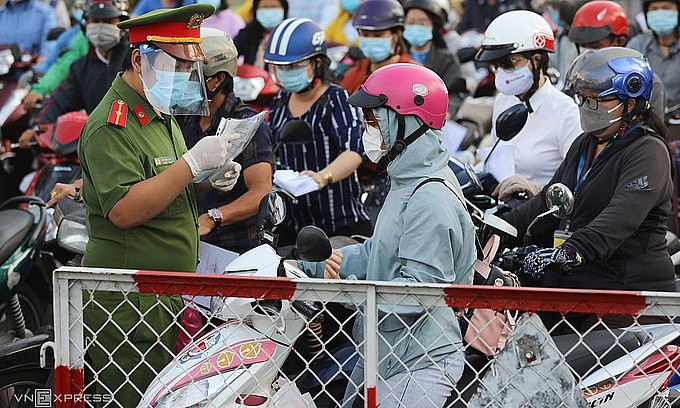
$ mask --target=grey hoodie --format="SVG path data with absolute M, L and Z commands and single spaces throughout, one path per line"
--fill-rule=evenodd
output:
M 458 181 L 448 166 L 448 152 L 441 148 L 441 132 L 430 129 L 410 145 L 388 165 L 387 171 L 391 181 L 391 188 L 377 219 L 373 237 L 362 244 L 342 248 L 343 256 L 340 273 L 343 279 L 361 279 L 405 283 L 472 284 L 473 268 L 475 257 L 474 228 L 469 215 L 458 198 L 442 183 L 427 183 L 414 192 L 415 187 L 428 178 L 439 178 L 450 181 L 463 197 Z M 407 369 L 411 371 L 425 367 L 456 351 L 463 343 L 454 310 L 447 308 L 429 308 L 381 304 L 379 323 L 379 375 L 386 379 Z M 383 107 L 374 110 L 388 150 L 396 142 L 397 128 L 396 113 Z M 300 263 L 311 277 L 323 277 L 324 263 Z M 406 137 L 423 123 L 414 116 L 406 115 Z M 363 319 L 360 314 L 354 326 L 354 337 L 358 344 L 363 340 Z

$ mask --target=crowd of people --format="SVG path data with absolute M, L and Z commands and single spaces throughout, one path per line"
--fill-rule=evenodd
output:
M 65 3 L 36 0 L 9 0 L 0 9 L 0 41 L 37 57 L 34 79 L 22 107 L 35 111 L 36 123 L 53 123 L 65 112 L 83 110 L 91 115 L 80 136 L 78 152 L 84 176 L 75 185 L 56 184 L 49 204 L 80 190 L 86 207 L 89 239 L 82 266 L 177 271 L 195 271 L 200 239 L 240 254 L 258 245 L 256 219 L 259 202 L 272 188 L 272 171 L 279 165 L 311 178 L 319 188 L 301 197 L 279 230 L 281 244 L 292 243 L 301 227 L 314 224 L 330 235 L 370 237 L 363 243 L 336 250 L 326 262 L 300 264 L 309 276 L 321 278 L 471 284 L 475 254 L 474 228 L 463 203 L 461 186 L 448 165 L 450 153 L 441 146 L 443 126 L 455 117 L 465 97 L 472 96 L 480 77 L 461 62 L 453 46 L 470 31 L 484 34 L 473 64 L 492 73 L 496 90 L 490 140 L 505 150 L 514 174 L 499 181 L 493 195 L 508 203 L 520 192 L 530 198 L 503 216 L 523 235 L 536 216 L 545 211 L 546 188 L 557 181 L 566 185 L 577 197 L 569 218 L 543 226 L 532 238 L 545 247 L 526 256 L 524 271 L 548 287 L 675 291 L 674 273 L 664 238 L 674 190 L 674 169 L 664 117 L 666 108 L 680 101 L 678 0 L 643 0 L 642 19 L 632 18 L 614 1 L 545 1 L 537 11 L 534 2 L 519 0 L 348 0 L 316 2 L 297 0 L 253 0 L 232 11 L 227 0 L 140 0 L 132 10 L 126 0 L 91 0 L 71 4 L 70 21 L 53 41 L 47 35 L 61 24 Z M 382 330 L 380 406 L 442 406 L 463 371 L 462 337 L 453 312 L 421 308 L 390 308 Z M 142 390 L 169 359 L 177 333 L 167 329 L 184 306 L 180 297 L 128 296 L 130 304 L 120 308 L 121 296 L 98 292 L 94 295 L 99 306 L 85 309 L 86 324 L 101 327 L 100 341 L 87 352 L 100 380 L 123 406 L 135 406 L 140 396 L 122 383 L 126 375 Z M 250 64 L 269 72 L 280 89 L 252 140 L 233 161 L 223 160 L 235 135 L 215 135 L 221 120 L 251 118 L 257 113 L 234 93 L 239 64 Z M 388 191 L 376 220 L 364 208 L 358 170 L 369 162 L 382 176 Z M 282 144 L 282 130 L 291 120 L 303 120 L 311 130 L 312 141 L 303 145 Z M 518 106 L 527 118 L 511 141 L 498 134 L 497 119 Z M 135 327 L 140 310 L 153 325 L 135 334 L 134 347 L 121 347 L 120 329 Z M 345 71 L 328 55 L 330 46 L 347 46 Z M 16 137 L 20 148 L 30 149 L 36 130 L 28 129 Z M 425 398 L 418 390 L 427 388 L 433 372 L 443 372 Z M 359 362 L 351 380 L 360 385 L 363 368 Z M 561 70 L 560 81 L 550 82 L 549 68 Z M 350 407 L 357 390 L 348 388 L 345 401 Z M 553 234 L 567 238 L 553 249 Z M 571 266 L 569 276 L 560 273 L 563 264 Z M 153 328 L 165 334 L 157 340 Z M 357 344 L 363 334 L 355 329 Z M 107 365 L 111 355 L 118 365 Z M 136 364 L 143 357 L 149 366 Z

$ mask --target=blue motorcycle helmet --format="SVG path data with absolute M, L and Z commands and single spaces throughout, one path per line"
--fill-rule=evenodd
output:
M 598 97 L 613 95 L 623 100 L 641 98 L 646 101 L 650 100 L 653 83 L 653 72 L 646 58 L 639 52 L 632 49 L 620 47 L 610 47 L 602 49 L 586 51 L 575 60 L 568 71 L 565 84 L 565 91 L 571 94 L 582 94 L 585 90 L 596 91 Z
M 280 65 L 290 65 L 312 57 L 316 55 L 326 55 L 327 48 L 325 34 L 321 27 L 309 19 L 303 18 L 290 18 L 285 20 L 275 27 L 270 36 L 264 54 L 264 61 L 269 64 Z

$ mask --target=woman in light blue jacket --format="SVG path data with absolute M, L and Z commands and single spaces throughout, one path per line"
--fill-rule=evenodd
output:
M 441 131 L 447 111 L 448 97 L 444 83 L 434 72 L 424 67 L 411 64 L 393 64 L 375 71 L 361 88 L 350 97 L 349 102 L 363 108 L 367 127 L 362 138 L 368 158 L 387 170 L 391 182 L 391 188 L 377 219 L 373 237 L 362 244 L 342 248 L 324 263 L 300 263 L 304 270 L 313 277 L 374 280 L 409 283 L 472 284 L 475 249 L 474 226 L 461 200 L 462 192 L 455 176 L 448 166 L 448 154 L 441 146 Z M 462 374 L 465 360 L 462 350 L 462 338 L 454 310 L 441 307 L 427 309 L 413 306 L 380 305 L 378 358 L 379 366 L 378 402 L 381 407 L 441 407 Z M 362 383 L 364 366 L 360 362 L 354 370 L 345 395 L 345 403 L 348 407 L 360 389 L 353 387 Z M 357 345 L 363 341 L 363 318 L 358 316 L 353 332 Z

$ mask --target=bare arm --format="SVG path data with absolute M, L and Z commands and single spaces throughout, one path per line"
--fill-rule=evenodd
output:
M 356 152 L 348 150 L 343 152 L 333 161 L 323 169 L 317 172 L 306 170 L 300 173 L 308 175 L 315 179 L 320 189 L 330 184 L 328 181 L 336 182 L 346 178 L 358 168 L 362 161 L 361 156 Z
M 112 208 L 107 216 L 113 224 L 122 229 L 134 228 L 152 219 L 171 204 L 193 179 L 192 173 L 186 161 L 182 157 L 158 175 L 134 184 L 129 190 Z

